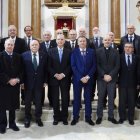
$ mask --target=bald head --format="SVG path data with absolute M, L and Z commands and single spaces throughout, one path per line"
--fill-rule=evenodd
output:
M 111 41 L 110 37 L 111 36 L 107 35 L 103 38 L 103 41 L 104 47 L 108 48 L 109 46 L 110 48 Z
M 80 27 L 78 32 L 79 34 L 79 36 L 85 36 L 86 38 L 86 29 L 84 27 Z

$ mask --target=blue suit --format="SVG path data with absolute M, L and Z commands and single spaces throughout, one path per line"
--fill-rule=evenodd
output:
M 74 94 L 74 98 L 73 111 L 74 119 L 78 119 L 79 118 L 79 114 L 81 101 L 81 95 L 82 87 L 84 87 L 84 91 L 85 105 L 85 118 L 90 120 L 92 111 L 91 104 L 91 95 L 94 79 L 94 75 L 96 68 L 96 61 L 95 54 L 93 49 L 87 48 L 86 51 L 85 59 L 83 59 L 83 56 L 82 56 L 79 48 L 77 48 L 72 52 L 71 59 L 71 65 L 73 73 L 73 82 Z M 82 77 L 86 76 L 87 74 L 90 78 L 86 84 L 84 84 L 80 81 Z
M 23 64 L 24 72 L 24 76 L 23 80 L 25 89 L 25 118 L 28 120 L 32 119 L 31 118 L 31 113 L 30 115 L 31 107 L 31 103 L 34 98 L 35 104 L 35 113 L 36 119 L 40 119 L 42 112 L 42 107 L 41 103 L 42 93 L 43 84 L 46 83 L 47 83 L 47 57 L 45 53 L 41 52 L 39 52 L 39 64 L 36 70 L 35 70 L 32 62 L 32 58 L 31 51 L 28 51 L 22 54 Z

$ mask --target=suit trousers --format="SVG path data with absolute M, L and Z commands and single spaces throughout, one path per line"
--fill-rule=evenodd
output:
M 92 89 L 93 88 L 91 84 L 83 84 L 80 82 L 76 82 L 78 83 L 73 83 L 74 95 L 73 111 L 73 115 L 74 119 L 78 119 L 79 117 L 80 108 L 81 104 L 81 100 L 82 88 L 84 88 L 84 96 L 85 100 L 84 98 L 85 104 L 85 119 L 91 119 L 91 115 L 92 111 L 91 105 Z
M 97 116 L 100 118 L 102 118 L 103 114 L 103 108 L 104 100 L 106 92 L 107 90 L 108 100 L 108 117 L 113 118 L 114 116 L 114 112 L 113 114 L 114 108 L 114 95 L 116 88 L 116 82 L 106 82 L 103 80 L 97 80 L 98 97 L 98 101 L 97 112 Z
M 33 100 L 35 104 L 35 114 L 36 120 L 39 120 L 41 118 L 42 112 L 42 102 L 41 104 L 42 98 L 42 93 L 43 95 L 42 90 L 42 88 L 38 89 L 36 88 L 31 89 L 33 90 L 26 90 L 25 93 L 25 119 L 30 120 L 31 118 L 31 105 Z
M 137 92 L 136 88 L 119 88 L 119 113 L 120 119 L 121 119 L 125 120 L 126 118 L 126 103 L 128 106 L 128 120 L 134 120 L 135 103 L 136 102 L 135 97 L 136 99 L 136 92 Z
M 69 86 L 65 86 L 60 83 L 59 85 L 55 86 L 51 86 L 52 99 L 54 114 L 54 120 L 58 120 L 56 121 L 63 120 L 61 121 L 65 120 L 63 121 L 67 120 L 68 116 L 68 112 L 69 96 Z M 61 92 L 61 108 L 60 105 L 59 98 L 60 94 Z
M 7 126 L 8 121 L 7 123 L 7 117 L 6 110 L 0 110 L 0 128 L 6 128 Z M 15 110 L 9 110 L 9 125 L 11 125 L 15 123 Z

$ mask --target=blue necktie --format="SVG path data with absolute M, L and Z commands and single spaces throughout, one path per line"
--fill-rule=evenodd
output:
M 59 58 L 61 64 L 62 58 L 62 49 L 59 49 Z
M 129 37 L 129 42 L 132 43 L 133 43 L 132 36 Z

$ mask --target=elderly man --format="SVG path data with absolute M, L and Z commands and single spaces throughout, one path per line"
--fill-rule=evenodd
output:
M 117 121 L 115 120 L 113 112 L 114 108 L 114 95 L 116 87 L 116 83 L 118 75 L 119 66 L 120 64 L 119 53 L 114 49 L 110 48 L 110 45 L 111 41 L 109 36 L 105 36 L 103 40 L 104 47 L 99 48 L 96 52 L 97 60 L 97 74 L 98 72 L 97 78 L 97 82 L 98 98 L 97 115 L 96 125 L 97 124 L 101 124 L 103 115 L 103 106 L 104 98 L 107 90 L 108 100 L 108 121 L 113 122 L 111 123 L 117 124 Z
M 92 31 L 93 35 L 94 36 L 90 39 L 90 43 L 92 47 L 92 48 L 97 49 L 101 47 L 102 47 L 103 38 L 101 37 L 99 28 L 98 27 L 94 27 Z
M 72 29 L 69 31 L 69 37 L 68 46 L 65 47 L 71 50 L 73 50 L 78 47 L 77 40 L 77 34 L 76 30 Z
M 69 94 L 69 90 L 71 79 L 71 74 L 70 61 L 70 57 L 71 51 L 65 48 L 64 46 L 65 40 L 64 35 L 60 34 L 62 35 L 58 35 L 56 39 L 57 47 L 50 49 L 50 50 L 48 54 L 48 67 L 49 79 L 48 83 L 50 87 L 51 86 L 52 99 L 53 103 L 54 117 L 53 125 L 57 125 L 59 121 L 63 121 L 64 126 L 65 125 L 68 125 L 68 112 Z M 59 100 L 60 92 L 61 94 L 61 99 L 62 103 L 61 106 L 62 106 L 60 110 L 60 105 Z
M 41 102 L 42 96 L 42 90 L 43 86 L 46 86 L 47 80 L 47 57 L 46 53 L 40 52 L 39 51 L 39 43 L 37 40 L 33 40 L 30 44 L 30 51 L 28 51 L 22 54 L 23 64 L 24 73 L 24 77 L 23 81 L 25 92 L 25 123 L 24 121 L 25 128 L 26 128 L 30 127 L 31 115 L 31 103 L 34 98 L 35 108 L 35 117 L 37 125 L 41 127 L 43 126 L 43 124 L 41 120 L 42 110 L 42 106 Z
M 136 28 L 135 30 L 135 26 L 130 24 L 130 25 L 127 26 L 127 34 L 121 38 L 120 45 L 120 53 L 123 53 L 124 51 L 124 44 L 127 42 L 133 43 L 134 49 L 134 53 L 138 55 L 140 55 L 140 36 L 136 35 L 135 32 Z
M 20 86 L 20 82 L 22 79 L 22 63 L 20 55 L 14 52 L 13 53 L 14 47 L 14 43 L 12 39 L 10 38 L 6 40 L 5 41 L 5 49 L 4 51 L 0 53 L 0 133 L 5 133 L 8 122 L 7 123 L 6 110 L 10 111 L 9 112 L 9 128 L 15 131 L 19 131 L 19 129 L 16 124 L 15 121 L 16 116 L 15 115 L 15 110 L 19 108 L 20 102 L 19 104 Z
M 13 51 L 19 54 L 21 54 L 26 51 L 25 44 L 25 43 L 24 39 L 22 39 L 18 37 L 17 36 L 17 29 L 14 25 L 10 25 L 8 28 L 8 37 L 1 39 L 1 42 L 0 51 L 3 51 L 4 49 L 5 40 L 8 38 L 11 38 L 13 40 L 14 44 L 14 50 Z

